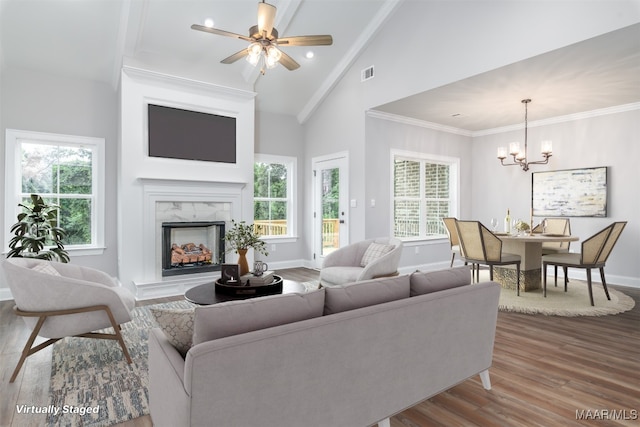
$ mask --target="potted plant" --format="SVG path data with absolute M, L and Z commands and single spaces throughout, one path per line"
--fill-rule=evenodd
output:
M 17 206 L 22 207 L 23 211 L 17 215 L 18 222 L 11 227 L 10 231 L 14 236 L 9 243 L 9 251 L 6 258 L 15 257 L 34 258 L 48 260 L 55 260 L 65 263 L 69 262 L 70 258 L 62 242 L 66 234 L 64 230 L 56 224 L 59 206 L 45 203 L 42 197 L 36 194 L 31 194 L 31 205 L 21 203 Z
M 229 252 L 234 251 L 239 255 L 238 262 L 240 266 L 240 274 L 243 275 L 249 273 L 248 263 L 246 258 L 246 254 L 249 248 L 253 248 L 257 252 L 268 255 L 265 242 L 259 239 L 259 235 L 255 232 L 253 224 L 249 225 L 245 221 L 237 222 L 232 219 L 232 228 L 226 232 L 224 237 L 225 245 L 225 252 Z

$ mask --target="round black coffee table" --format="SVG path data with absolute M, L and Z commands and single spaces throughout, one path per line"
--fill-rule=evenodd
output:
M 186 300 L 195 304 L 202 305 L 209 305 L 229 301 L 253 298 L 266 295 L 235 295 L 218 292 L 215 289 L 215 282 L 211 282 L 196 286 L 186 291 L 185 296 Z M 303 293 L 307 290 L 301 283 L 290 280 L 284 279 L 282 281 L 282 294 L 291 293 Z

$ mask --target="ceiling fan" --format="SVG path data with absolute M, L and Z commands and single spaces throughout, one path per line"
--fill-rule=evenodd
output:
M 241 39 L 250 43 L 248 47 L 222 60 L 221 63 L 230 64 L 244 57 L 254 66 L 262 61 L 261 71 L 264 75 L 265 68 L 274 68 L 279 62 L 290 71 L 301 67 L 296 61 L 280 49 L 281 46 L 308 46 L 331 45 L 333 41 L 331 35 L 310 35 L 278 38 L 278 32 L 274 25 L 276 7 L 263 1 L 258 6 L 258 24 L 249 28 L 249 37 L 227 31 L 195 24 L 191 26 L 192 29 L 218 35 Z

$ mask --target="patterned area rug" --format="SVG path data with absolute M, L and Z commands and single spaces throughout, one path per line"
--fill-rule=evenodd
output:
M 47 420 L 47 426 L 83 426 L 100 427 L 109 426 L 139 417 L 149 413 L 148 402 L 148 331 L 157 325 L 148 309 L 153 307 L 187 308 L 193 306 L 185 300 L 135 308 L 132 313 L 132 321 L 122 326 L 122 332 L 133 363 L 128 364 L 117 341 L 80 338 L 67 338 L 54 344 L 53 349 L 50 388 L 50 406 L 61 409 L 57 415 L 49 414 Z M 97 413 L 92 412 L 97 407 Z M 64 408 L 68 408 L 65 414 Z

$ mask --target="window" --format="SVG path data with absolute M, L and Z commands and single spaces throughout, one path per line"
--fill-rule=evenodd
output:
M 8 129 L 6 133 L 7 154 L 6 161 L 6 183 L 5 230 L 9 230 L 20 210 L 17 203 L 28 202 L 31 194 L 37 192 L 45 201 L 59 206 L 58 223 L 67 233 L 63 241 L 65 248 L 74 255 L 100 254 L 104 246 L 104 139 L 12 130 Z
M 438 238 L 448 237 L 441 218 L 457 215 L 458 169 L 459 160 L 454 158 L 430 156 L 420 153 L 399 152 L 392 152 L 392 164 L 393 236 L 400 238 L 410 240 Z
M 254 226 L 257 233 L 266 238 L 292 237 L 296 236 L 295 227 L 295 217 L 296 207 L 294 203 L 296 167 L 296 159 L 292 157 L 265 155 L 256 155 L 256 161 L 254 165 Z

